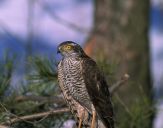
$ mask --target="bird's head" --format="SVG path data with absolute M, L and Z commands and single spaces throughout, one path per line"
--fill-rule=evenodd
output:
M 84 56 L 85 54 L 83 50 L 80 45 L 71 41 L 66 41 L 64 42 L 63 42 L 58 46 L 57 53 L 61 53 L 61 55 L 65 57 L 72 56 Z

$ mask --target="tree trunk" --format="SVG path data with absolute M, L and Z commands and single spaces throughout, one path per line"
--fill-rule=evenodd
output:
M 150 91 L 149 66 L 149 59 L 148 36 L 148 31 L 149 9 L 149 0 L 124 0 L 126 1 L 119 0 L 113 1 L 115 0 L 96 0 L 95 3 L 94 25 L 94 29 L 88 41 L 85 45 L 85 51 L 92 57 L 99 59 L 104 59 L 114 63 L 118 64 L 116 70 L 116 77 L 118 78 L 127 72 L 130 76 L 130 85 L 124 87 L 119 90 L 123 92 L 123 97 L 133 96 L 137 93 L 137 87 L 141 84 L 148 95 Z M 131 92 L 133 93 L 128 93 L 124 96 L 124 92 Z

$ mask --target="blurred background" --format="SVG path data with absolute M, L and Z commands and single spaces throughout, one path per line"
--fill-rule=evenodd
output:
M 87 54 L 96 60 L 101 69 L 104 72 L 110 86 L 112 86 L 123 77 L 126 73 L 130 75 L 129 81 L 122 86 L 112 95 L 114 106 L 116 127 L 121 128 L 163 128 L 163 124 L 162 120 L 163 116 L 163 65 L 163 1 L 161 0 L 128 0 L 124 1 L 118 0 L 117 1 L 111 0 L 47 0 L 0 0 L 0 127 L 29 128 L 71 128 L 75 123 L 73 117 L 67 109 L 60 93 L 60 89 L 58 88 L 56 66 L 61 57 L 56 54 L 57 45 L 64 41 L 69 40 L 79 43 L 84 49 Z M 42 112 L 46 112 L 45 116 Z M 28 118 L 29 114 L 32 117 Z M 51 111 L 55 111 L 53 114 Z M 38 114 L 41 116 L 36 116 Z

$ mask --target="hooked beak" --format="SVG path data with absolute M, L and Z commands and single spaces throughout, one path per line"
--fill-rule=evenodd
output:
M 57 49 L 57 54 L 61 53 L 60 50 L 59 46 Z
M 61 53 L 60 52 L 60 50 L 57 50 L 57 54 Z

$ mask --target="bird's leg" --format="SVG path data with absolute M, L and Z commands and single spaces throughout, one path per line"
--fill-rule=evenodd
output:
M 80 117 L 79 122 L 78 128 L 82 128 L 82 117 L 81 119 Z
M 95 128 L 96 122 L 96 112 L 97 111 L 93 110 L 93 115 L 91 124 L 91 128 Z
M 82 128 L 82 124 L 84 116 L 85 110 L 82 106 L 79 105 L 78 108 L 79 122 L 78 128 Z

